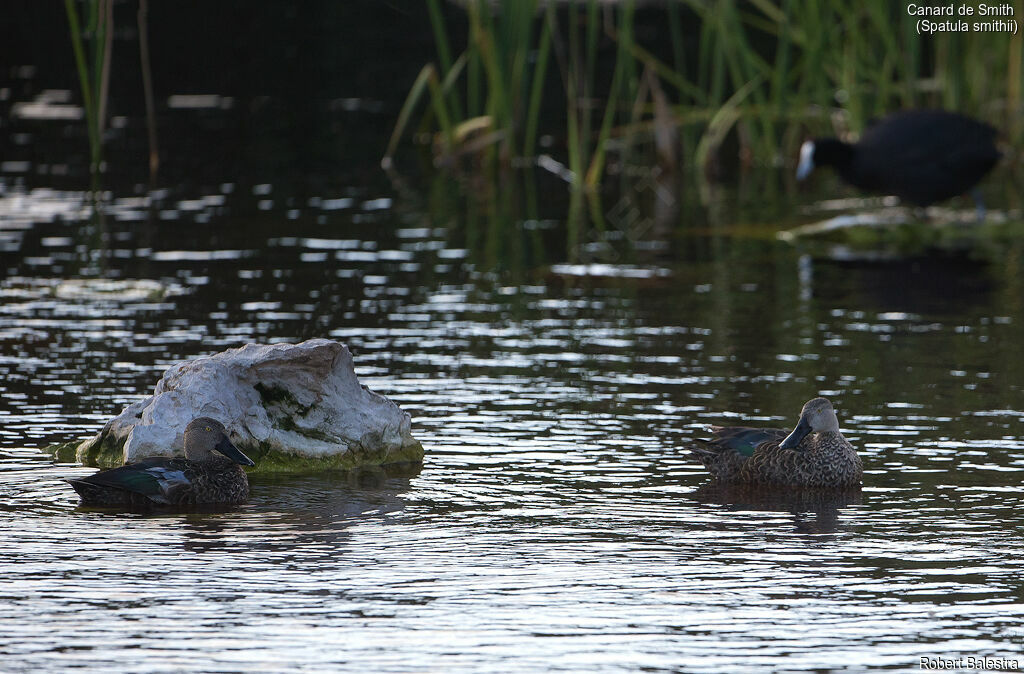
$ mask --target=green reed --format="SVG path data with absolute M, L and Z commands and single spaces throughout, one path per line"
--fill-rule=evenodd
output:
M 65 0 L 65 8 L 69 23 L 70 38 L 75 57 L 75 62 L 82 93 L 90 147 L 90 170 L 96 187 L 103 157 L 102 146 L 108 96 L 113 29 L 113 0 L 87 0 L 84 4 L 84 10 L 81 18 L 73 0 Z
M 103 159 L 103 138 L 106 125 L 114 27 L 114 0 L 64 0 L 76 69 L 81 89 L 90 149 L 90 172 L 92 177 L 94 195 L 98 188 Z M 159 166 L 156 113 L 148 39 L 148 0 L 139 0 L 136 21 L 139 43 L 140 67 L 145 101 L 149 157 L 150 182 L 155 181 Z M 81 14 L 75 4 L 82 7 Z
M 874 118 L 904 107 L 944 107 L 980 117 L 1002 128 L 1011 145 L 1024 141 L 1024 103 L 1021 35 L 974 32 L 919 35 L 904 3 L 876 0 L 853 3 L 843 0 L 668 0 L 654 10 L 645 4 L 645 19 L 664 11 L 660 44 L 640 44 L 633 1 L 464 0 L 459 7 L 441 0 L 427 0 L 438 60 L 423 67 L 399 115 L 384 161 L 390 163 L 405 132 L 419 115 L 419 128 L 434 134 L 435 163 L 494 174 L 503 167 L 531 165 L 544 135 L 556 141 L 542 150 L 567 167 L 572 188 L 593 191 L 606 182 L 609 153 L 616 152 L 616 165 L 654 166 L 656 154 L 663 169 L 672 170 L 663 158 L 672 157 L 689 175 L 702 176 L 716 164 L 780 166 L 791 162 L 806 134 L 858 133 Z M 463 11 L 467 33 L 462 41 L 450 32 L 444 13 Z
M 556 3 L 533 0 L 493 3 L 482 0 L 467 0 L 465 7 L 468 31 L 465 50 L 457 56 L 445 21 L 442 0 L 426 0 L 438 54 L 438 62 L 425 65 L 410 90 L 400 112 L 383 163 L 389 167 L 400 140 L 424 98 L 430 102 L 423 124 L 435 130 L 439 164 L 450 164 L 469 154 L 482 155 L 484 166 L 507 165 L 518 158 L 536 156 L 548 79 L 557 77 L 565 94 L 564 133 L 567 137 L 567 161 L 574 186 L 595 185 L 603 169 L 604 145 L 620 115 L 619 102 L 638 83 L 628 43 L 633 2 L 626 2 L 614 10 L 620 46 L 610 91 L 596 91 L 598 44 L 601 33 L 601 7 L 597 0 L 568 4 L 568 16 L 560 22 Z M 598 121 L 592 102 L 599 95 L 605 105 Z M 552 60 L 557 61 L 557 72 L 550 67 Z

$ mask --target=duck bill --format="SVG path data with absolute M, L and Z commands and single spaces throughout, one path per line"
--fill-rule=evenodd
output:
M 227 436 L 224 436 L 215 447 L 216 450 L 236 463 L 247 466 L 254 466 L 255 463 L 230 442 Z
M 805 416 L 802 415 L 796 427 L 778 446 L 782 449 L 796 449 L 804 438 L 811 432 L 811 427 Z

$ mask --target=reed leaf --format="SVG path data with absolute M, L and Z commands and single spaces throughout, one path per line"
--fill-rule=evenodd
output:
M 385 169 L 390 169 L 393 165 L 393 157 L 402 136 L 416 107 L 423 95 L 428 90 L 430 79 L 437 80 L 436 66 L 432 63 L 424 66 L 413 83 L 400 111 L 397 120 L 381 163 Z
M 526 117 L 526 124 L 524 133 L 523 156 L 532 156 L 536 149 L 536 139 L 548 60 L 551 48 L 552 32 L 554 25 L 554 3 L 548 3 L 538 44 L 538 52 L 533 74 Z

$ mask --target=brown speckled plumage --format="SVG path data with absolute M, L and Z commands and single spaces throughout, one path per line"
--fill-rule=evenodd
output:
M 722 482 L 800 487 L 846 487 L 860 485 L 863 472 L 862 462 L 856 451 L 840 432 L 831 403 L 825 398 L 816 398 L 805 404 L 797 427 L 791 434 L 779 429 L 757 429 L 738 427 L 712 427 L 715 437 L 693 451 L 713 476 Z

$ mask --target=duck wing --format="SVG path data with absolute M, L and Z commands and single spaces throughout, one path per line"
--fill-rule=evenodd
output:
M 727 449 L 746 457 L 752 456 L 757 448 L 766 443 L 779 443 L 788 435 L 789 431 L 785 429 L 755 428 L 747 427 L 725 427 L 711 426 L 714 438 L 706 440 L 701 440 L 706 446 L 693 450 L 699 453 L 710 454 L 719 454 Z
M 783 429 L 773 429 L 742 427 L 723 427 L 711 426 L 714 438 L 699 440 L 701 445 L 690 449 L 695 456 L 714 477 L 727 482 L 743 479 L 745 467 L 754 457 L 762 455 L 766 450 L 777 449 L 779 444 L 789 433 Z
M 116 468 L 101 471 L 85 478 L 68 481 L 83 497 L 88 493 L 93 494 L 98 490 L 117 490 L 143 496 L 158 504 L 175 504 L 191 489 L 192 485 L 189 475 L 189 461 L 177 459 L 153 458 Z

